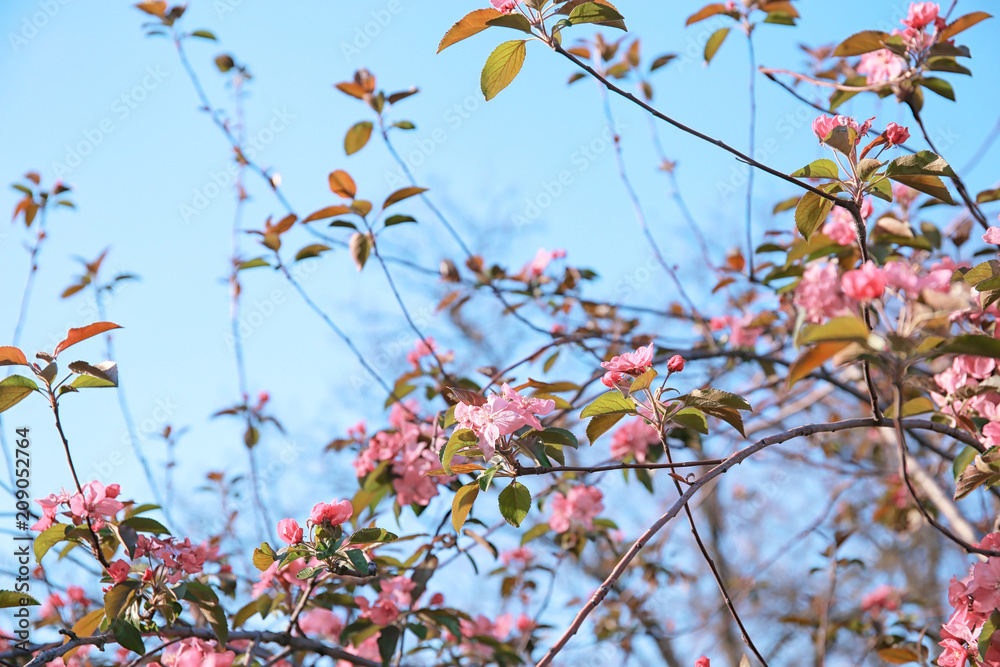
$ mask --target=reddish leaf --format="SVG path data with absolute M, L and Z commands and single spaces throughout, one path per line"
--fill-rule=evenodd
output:
M 351 212 L 350 207 L 343 205 L 336 205 L 323 208 L 313 213 L 303 220 L 303 223 L 307 223 L 312 221 L 329 218 L 334 216 L 346 214 Z
M 349 199 L 353 199 L 357 192 L 356 184 L 350 176 L 345 172 L 341 170 L 334 170 L 329 176 L 329 183 L 331 191 L 341 197 Z
M 62 351 L 75 344 L 82 341 L 110 330 L 121 328 L 119 325 L 108 322 L 99 322 L 83 327 L 70 329 L 65 340 L 57 345 L 54 352 L 54 356 L 58 356 Z
M 15 347 L 5 346 L 0 346 L 0 366 L 20 365 L 27 366 L 28 362 L 23 352 L 19 349 Z
M 489 27 L 487 21 L 503 16 L 500 12 L 493 8 L 475 10 L 464 17 L 450 28 L 439 43 L 438 52 L 457 42 L 479 33 Z
M 404 187 L 392 193 L 386 200 L 382 207 L 384 209 L 402 200 L 425 192 L 428 188 L 414 187 Z

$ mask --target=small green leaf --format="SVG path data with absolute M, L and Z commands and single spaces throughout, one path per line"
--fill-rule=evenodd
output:
M 807 242 L 818 227 L 825 221 L 831 210 L 833 202 L 810 191 L 805 193 L 798 202 L 795 211 L 796 228 Z
M 344 143 L 346 155 L 351 155 L 362 149 L 368 142 L 372 133 L 373 127 L 373 123 L 369 121 L 361 121 L 352 126 L 346 134 Z
M 416 219 L 408 215 L 397 214 L 388 217 L 384 222 L 384 226 L 387 227 L 410 222 L 417 223 Z
M 849 37 L 839 44 L 834 51 L 833 55 L 836 57 L 847 57 L 856 56 L 885 48 L 883 43 L 889 36 L 886 32 L 867 30 L 855 34 Z
M 713 58 L 723 43 L 729 33 L 730 29 L 728 28 L 720 28 L 711 35 L 707 41 L 704 50 L 704 60 L 707 65 Z
M 442 452 L 441 459 L 444 471 L 448 475 L 452 475 L 451 462 L 456 454 L 461 450 L 467 447 L 475 446 L 479 439 L 471 429 L 457 429 L 452 434 Z
M 34 550 L 36 562 L 40 563 L 43 556 L 56 544 L 65 539 L 67 533 L 73 527 L 65 524 L 56 523 L 45 530 L 35 538 L 34 545 Z
M 613 414 L 636 414 L 636 410 L 634 402 L 630 399 L 623 397 L 617 390 L 611 390 L 597 398 L 582 410 L 581 414 L 581 418 L 585 418 L 593 416 Z
M 110 625 L 110 630 L 114 636 L 117 643 L 124 648 L 141 655 L 145 654 L 145 647 L 142 640 L 142 636 L 138 629 L 130 623 L 120 618 L 113 618 Z
M 839 169 L 837 165 L 834 161 L 827 159 L 819 159 L 792 173 L 791 176 L 795 177 L 818 178 L 826 178 L 839 179 Z
M 41 604 L 31 596 L 24 593 L 6 590 L 0 590 L 0 608 L 7 608 L 25 606 L 33 606 Z
M 33 381 L 27 378 L 17 375 L 11 375 L 0 382 L 0 412 L 4 412 L 18 403 L 29 395 L 32 391 L 37 389 L 37 384 Z
M 526 487 L 514 481 L 499 494 L 499 508 L 502 516 L 511 526 L 518 527 L 527 515 L 531 504 L 531 495 Z
M 362 551 L 358 549 L 350 549 L 345 553 L 355 569 L 362 573 L 368 573 L 368 563 Z
M 197 30 L 190 33 L 190 36 L 195 37 L 206 39 L 213 41 L 217 41 L 216 36 L 212 32 L 205 30 Z
M 800 344 L 805 345 L 823 341 L 846 341 L 863 342 L 867 341 L 869 333 L 868 328 L 862 320 L 854 316 L 843 316 L 832 319 L 821 325 L 808 325 L 804 327 L 800 339 Z
M 515 40 L 500 44 L 490 55 L 482 71 L 481 78 L 481 89 L 487 101 L 492 99 L 512 82 L 519 72 L 523 64 L 526 52 L 525 40 Z
M 623 412 L 616 414 L 605 414 L 594 416 L 587 425 L 587 436 L 592 446 L 597 439 L 611 428 L 626 415 Z
M 885 172 L 887 176 L 892 177 L 898 175 L 930 175 L 954 177 L 955 173 L 944 159 L 931 151 L 924 150 L 917 153 L 900 156 L 887 163 Z

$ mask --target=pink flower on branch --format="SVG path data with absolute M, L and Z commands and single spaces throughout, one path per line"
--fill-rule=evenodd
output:
M 905 25 L 915 30 L 921 30 L 930 24 L 934 23 L 938 16 L 939 10 L 940 12 L 938 3 L 932 2 L 913 2 L 910 5 L 907 17 L 900 21 Z
M 331 527 L 339 525 L 345 522 L 351 518 L 353 514 L 353 507 L 350 501 L 344 500 L 328 504 L 322 502 L 315 505 L 312 510 L 310 516 L 312 523 L 318 525 L 323 524 Z
M 877 267 L 869 259 L 861 268 L 848 271 L 843 275 L 841 280 L 844 293 L 848 296 L 858 301 L 864 301 L 880 298 L 884 292 L 886 281 L 883 271 Z
M 490 0 L 492 6 L 503 14 L 509 14 L 515 11 L 516 7 L 519 3 L 519 0 Z
M 601 491 L 595 487 L 585 485 L 572 488 L 565 496 L 561 493 L 555 493 L 552 498 L 552 515 L 549 520 L 549 525 L 552 530 L 558 533 L 567 532 L 574 525 L 580 526 L 587 530 L 593 530 L 593 519 L 597 517 L 604 508 L 602 501 L 603 495 Z
M 902 144 L 911 137 L 908 128 L 900 126 L 895 123 L 890 122 L 886 127 L 885 134 L 887 142 L 890 146 Z
M 905 61 L 887 49 L 882 49 L 863 54 L 856 69 L 859 74 L 866 74 L 866 84 L 875 84 L 892 80 L 901 75 L 905 65 Z
M 303 530 L 295 520 L 290 518 L 286 518 L 278 522 L 277 527 L 279 537 L 288 544 L 292 545 L 301 542 L 303 538 Z

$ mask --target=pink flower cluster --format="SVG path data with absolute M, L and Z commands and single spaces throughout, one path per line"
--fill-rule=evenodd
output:
M 294 560 L 286 561 L 279 569 L 279 561 L 275 561 L 265 570 L 261 572 L 259 581 L 253 585 L 251 593 L 253 598 L 257 598 L 273 586 L 278 585 L 287 593 L 293 589 L 291 587 L 304 588 L 308 585 L 308 581 L 304 579 L 298 579 L 296 575 L 304 568 L 319 565 L 321 563 L 314 558 L 307 561 L 301 557 Z
M 611 388 L 617 387 L 627 376 L 638 377 L 651 368 L 654 348 L 653 342 L 646 346 L 638 348 L 634 352 L 630 352 L 617 356 L 606 362 L 602 362 L 601 366 L 607 370 L 602 379 L 602 383 Z
M 495 455 L 497 441 L 526 425 L 539 430 L 544 429 L 537 417 L 549 415 L 555 409 L 555 402 L 550 399 L 539 399 L 522 396 L 505 382 L 501 387 L 501 395 L 493 394 L 486 398 L 486 403 L 480 406 L 470 405 L 460 401 L 455 408 L 455 416 L 459 429 L 470 429 L 477 435 L 479 447 L 487 461 Z
M 593 521 L 604 508 L 602 501 L 604 496 L 600 490 L 592 486 L 581 485 L 573 488 L 566 495 L 556 492 L 551 499 L 552 514 L 549 520 L 549 527 L 557 533 L 564 533 L 568 531 L 574 526 L 579 526 L 587 530 L 593 530 Z
M 488 645 L 473 640 L 477 637 L 489 637 L 501 642 L 506 640 L 510 634 L 514 623 L 512 613 L 498 615 L 495 622 L 484 615 L 480 614 L 473 620 L 460 619 L 461 634 L 464 641 L 459 645 L 467 654 L 482 660 L 489 660 L 493 655 L 494 649 Z M 521 619 L 518 622 L 520 628 Z
M 837 265 L 833 263 L 812 262 L 805 268 L 802 278 L 796 287 L 792 298 L 793 304 L 804 311 L 806 321 L 812 323 L 820 323 L 832 318 L 850 314 L 852 310 L 852 303 L 842 290 Z
M 353 515 L 353 507 L 350 501 L 345 500 L 328 503 L 318 502 L 312 509 L 310 515 L 310 521 L 317 526 L 321 525 L 329 527 L 335 527 L 349 520 Z M 295 537 L 297 525 L 293 526 L 289 524 L 285 524 L 286 529 L 291 528 L 291 533 L 290 537 Z M 279 522 L 279 530 L 281 530 L 281 525 Z M 301 534 L 298 539 L 301 540 Z M 302 532 L 300 528 L 298 532 Z
M 937 41 L 936 35 L 946 26 L 945 20 L 939 16 L 940 9 L 938 4 L 933 2 L 919 2 L 910 4 L 907 17 L 900 22 L 906 27 L 902 30 L 894 29 L 891 34 L 900 36 L 907 47 L 908 52 L 917 58 Z M 933 24 L 936 34 L 930 34 L 924 30 Z
M 344 621 L 331 611 L 324 608 L 313 608 L 302 613 L 299 618 L 299 626 L 306 635 L 312 636 L 339 642 L 341 634 L 345 626 Z
M 828 219 L 822 229 L 822 233 L 840 245 L 849 246 L 856 244 L 857 234 L 855 228 L 854 218 L 848 210 L 840 206 L 834 206 Z M 860 212 L 863 219 L 869 218 L 874 213 L 870 198 L 865 198 L 862 204 Z
M 874 84 L 889 81 L 899 77 L 907 62 L 888 49 L 881 49 L 863 54 L 856 69 L 858 73 L 866 75 L 866 84 Z
M 202 572 L 206 562 L 217 562 L 220 558 L 217 546 L 211 546 L 206 542 L 194 545 L 188 537 L 181 541 L 173 537 L 163 539 L 153 536 L 138 535 L 135 553 L 135 560 L 150 556 L 162 562 L 165 568 L 165 579 L 172 584 L 177 583 L 184 574 L 197 574 Z M 229 566 L 223 566 L 227 571 Z M 129 574 L 126 569 L 125 575 Z
M 363 596 L 354 597 L 360 609 L 361 617 L 371 620 L 374 624 L 384 626 L 391 624 L 399 615 L 401 609 L 409 608 L 413 602 L 411 593 L 416 586 L 415 582 L 405 576 L 402 575 L 382 581 L 379 596 L 373 603 Z
M 934 376 L 935 383 L 941 388 L 943 393 L 933 393 L 930 395 L 942 413 L 966 417 L 977 416 L 989 420 L 983 427 L 983 439 L 986 446 L 1000 445 L 1000 394 L 993 392 L 980 393 L 965 399 L 958 399 L 954 394 L 964 387 L 974 388 L 982 381 L 992 376 L 997 368 L 996 360 L 990 358 L 967 355 L 956 355 L 950 367 Z
M 631 419 L 615 431 L 610 448 L 611 457 L 623 459 L 631 454 L 638 463 L 644 463 L 650 445 L 654 445 L 660 441 L 658 431 L 643 419 Z
M 515 11 L 516 7 L 519 3 L 520 0 L 490 0 L 492 6 L 503 14 L 509 14 Z
M 416 504 L 425 507 L 438 493 L 435 479 L 445 479 L 424 476 L 428 472 L 442 466 L 436 453 L 446 441 L 443 435 L 433 427 L 432 421 L 418 419 L 419 406 L 415 400 L 395 403 L 390 411 L 389 422 L 393 428 L 377 432 L 369 441 L 367 446 L 354 461 L 356 476 L 362 477 L 373 471 L 382 461 L 391 461 L 394 488 L 400 505 Z
M 120 501 L 115 500 L 120 492 L 120 485 L 113 484 L 106 487 L 98 480 L 82 485 L 83 494 L 78 492 L 71 495 L 64 490 L 59 494 L 51 494 L 45 498 L 34 501 L 42 507 L 43 516 L 32 526 L 32 530 L 43 531 L 53 525 L 60 506 L 68 506 L 68 511 L 62 514 L 70 517 L 75 525 L 83 523 L 89 518 L 95 531 L 103 528 L 107 520 L 113 519 L 124 506 Z
M 169 646 L 163 651 L 162 665 L 168 667 L 230 667 L 235 659 L 235 653 L 229 650 L 220 652 L 216 651 L 214 644 L 198 638 L 188 638 Z M 154 662 L 149 665 L 160 665 Z
M 886 284 L 885 277 L 882 270 L 875 266 L 870 259 L 859 268 L 846 271 L 841 278 L 841 285 L 844 293 L 849 297 L 857 301 L 868 301 L 880 298 L 884 292 Z
M 963 667 L 968 663 L 983 667 L 1000 667 L 1000 633 L 993 634 L 983 661 L 978 660 L 978 643 L 984 625 L 994 611 L 1000 610 L 1000 557 L 989 557 L 986 561 L 974 564 L 967 576 L 960 580 L 953 576 L 948 591 L 948 599 L 954 610 L 947 623 L 942 626 L 940 646 L 945 650 L 936 662 L 943 667 Z M 986 536 L 978 546 L 983 549 L 1000 551 L 1000 533 L 993 533 Z
M 856 145 L 867 134 L 871 127 L 874 117 L 869 119 L 859 126 L 857 122 L 852 118 L 841 115 L 837 115 L 831 118 L 825 115 L 821 115 L 814 120 L 812 124 L 812 129 L 819 139 L 821 143 L 824 143 L 831 131 L 840 126 L 848 127 L 854 130 L 857 134 L 855 141 Z
M 862 611 L 870 614 L 873 616 L 879 616 L 884 611 L 895 611 L 899 609 L 903 596 L 904 592 L 886 584 L 882 584 L 863 596 L 861 603 Z

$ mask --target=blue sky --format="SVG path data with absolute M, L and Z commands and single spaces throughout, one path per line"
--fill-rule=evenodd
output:
M 238 424 L 208 418 L 238 399 L 228 329 L 227 267 L 233 203 L 232 190 L 216 187 L 231 155 L 225 141 L 203 112 L 168 40 L 143 37 L 143 16 L 128 3 L 105 3 L 99 10 L 80 0 L 5 1 L 0 8 L 1 181 L 12 182 L 33 168 L 50 184 L 65 164 L 77 209 L 54 212 L 22 345 L 28 352 L 51 348 L 66 329 L 93 321 L 90 297 L 58 298 L 79 271 L 71 257 L 93 258 L 110 245 L 109 271 L 139 274 L 107 303 L 108 317 L 126 328 L 115 337 L 122 383 L 140 430 L 159 431 L 166 423 L 193 429 L 180 443 L 182 507 L 194 511 L 208 498 L 192 494 L 207 469 L 243 470 Z M 599 271 L 593 295 L 656 307 L 676 299 L 672 286 L 650 257 L 616 172 L 597 87 L 588 80 L 565 86 L 573 66 L 535 42 L 516 82 L 487 104 L 479 92 L 479 70 L 493 46 L 513 34 L 495 28 L 435 55 L 437 42 L 451 24 L 481 3 L 465 0 L 442 5 L 421 0 L 267 3 L 251 0 L 192 1 L 182 26 L 214 30 L 220 43 L 192 40 L 187 51 L 214 104 L 231 110 L 228 93 L 211 60 L 226 51 L 250 67 L 247 128 L 264 143 L 257 160 L 281 174 L 283 188 L 300 215 L 334 203 L 325 176 L 334 169 L 348 169 L 366 198 L 379 201 L 398 186 L 389 154 L 375 140 L 358 155 L 344 156 L 343 134 L 353 122 L 369 118 L 363 105 L 331 87 L 364 65 L 377 75 L 379 87 L 392 91 L 418 86 L 422 92 L 394 108 L 393 119 L 414 121 L 418 130 L 395 138 L 415 174 L 477 252 L 517 268 L 540 248 L 566 247 L 571 263 Z M 257 269 L 245 274 L 245 316 L 260 313 L 245 344 L 251 389 L 268 389 L 290 435 L 266 434 L 260 452 L 266 462 L 294 451 L 292 464 L 279 466 L 270 500 L 273 516 L 300 516 L 316 501 L 352 494 L 357 485 L 347 461 L 316 453 L 358 419 L 381 424 L 381 392 L 352 386 L 362 368 L 276 274 Z M 683 19 L 702 3 L 620 1 L 617 5 L 643 43 L 645 60 L 670 51 L 681 57 L 653 76 L 657 107 L 742 149 L 747 145 L 747 50 L 743 35 L 732 34 L 708 69 L 700 63 L 703 44 L 715 23 L 683 28 Z M 392 380 L 406 365 L 400 341 L 413 342 L 374 264 L 358 275 L 345 252 L 339 250 L 310 265 L 302 283 Z M 744 167 L 714 147 L 662 126 L 658 129 L 668 155 L 676 160 L 682 193 L 719 257 L 742 240 Z M 698 267 L 696 250 L 657 164 L 644 115 L 614 100 L 626 159 L 655 235 L 708 312 L 713 275 Z M 985 67 L 1000 60 L 997 27 L 989 21 L 962 35 L 978 82 L 950 74 L 960 105 L 929 95 L 924 116 L 948 161 L 963 166 L 996 121 L 996 96 Z M 65 400 L 64 419 L 81 468 L 122 483 L 127 497 L 149 499 L 111 392 L 92 390 Z M 796 45 L 833 43 L 857 30 L 896 22 L 908 3 L 851 2 L 803 4 L 800 28 L 763 25 L 754 36 L 760 65 L 802 69 L 805 56 Z M 808 126 L 815 114 L 758 75 L 757 145 L 764 162 L 788 172 L 823 155 Z M 36 495 L 71 483 L 42 401 L 28 400 L 4 415 L 4 429 L 27 424 L 32 428 Z M 383 240 L 389 251 L 431 267 L 460 251 L 416 200 L 404 208 L 421 222 L 396 228 Z M 0 225 L 0 345 L 9 341 L 27 266 L 23 227 Z M 411 310 L 426 317 L 425 330 L 449 347 L 462 348 L 453 326 L 432 313 L 442 286 L 400 269 L 396 274 Z M 770 217 L 772 204 L 795 193 L 786 184 L 758 174 L 754 206 L 757 229 L 792 227 L 791 217 Z M 495 358 L 461 359 L 463 369 L 508 360 L 527 348 L 520 331 L 496 327 Z M 249 228 L 283 211 L 259 180 L 248 174 L 251 201 L 243 218 Z M 855 98 L 843 108 L 849 115 L 910 124 L 895 102 Z M 531 225 L 515 229 L 514 216 L 524 213 L 567 170 L 571 181 Z M 1000 159 L 995 151 L 966 177 L 973 193 L 994 185 Z M 104 343 L 94 339 L 73 349 L 85 360 L 101 360 Z M 662 336 L 682 340 L 689 332 L 663 322 L 650 324 Z M 142 445 L 157 466 L 163 463 L 163 446 L 153 439 Z M 0 211 L 13 210 L 18 193 L 0 188 Z M 83 143 L 93 147 L 76 165 L 72 153 Z M 312 239 L 298 230 L 288 244 L 306 245 Z M 982 3 L 958 2 L 958 14 L 980 8 Z M 585 368 L 571 362 L 554 372 L 568 374 Z M 593 34 L 583 27 L 569 37 Z

